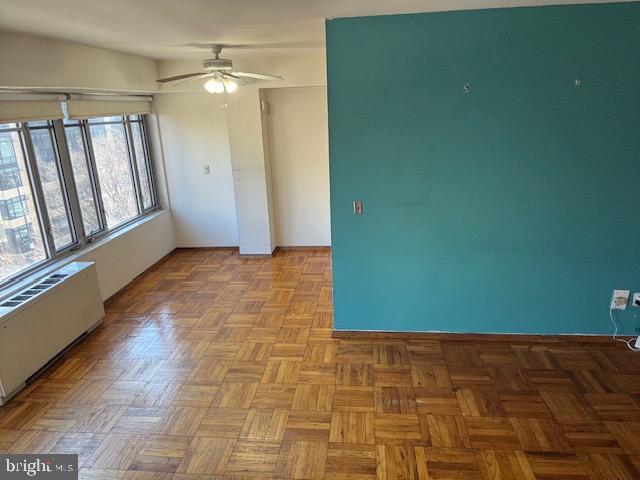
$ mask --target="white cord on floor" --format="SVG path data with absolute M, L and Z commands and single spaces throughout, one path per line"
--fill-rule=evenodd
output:
M 629 349 L 635 352 L 640 352 L 640 349 L 639 349 L 635 347 L 631 346 L 631 343 L 634 339 L 625 340 L 616 338 L 617 336 L 618 330 L 618 326 L 616 322 L 613 317 L 613 310 L 614 309 L 610 308 L 609 313 L 611 321 L 614 327 L 613 339 L 616 341 L 624 343 L 627 347 Z

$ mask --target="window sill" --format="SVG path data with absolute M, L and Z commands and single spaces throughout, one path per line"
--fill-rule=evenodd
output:
M 0 301 L 5 299 L 26 288 L 44 277 L 87 254 L 94 250 L 98 249 L 115 239 L 165 214 L 169 214 L 169 210 L 160 209 L 123 226 L 76 250 L 72 250 L 65 256 L 53 262 L 47 264 L 17 282 L 6 287 L 0 290 Z

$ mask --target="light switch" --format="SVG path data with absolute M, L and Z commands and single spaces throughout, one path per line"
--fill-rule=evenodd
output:
M 353 207 L 354 215 L 362 215 L 363 213 L 363 201 L 359 200 L 354 200 L 353 203 Z
M 204 166 L 204 173 L 205 175 L 209 175 L 211 172 L 210 166 L 209 165 L 205 165 L 207 166 Z

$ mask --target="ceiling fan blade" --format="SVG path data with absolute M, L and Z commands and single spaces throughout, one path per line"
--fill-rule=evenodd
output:
M 224 50 L 254 50 L 277 49 L 324 49 L 324 41 L 295 41 L 293 42 L 278 42 L 264 43 L 242 44 L 228 44 L 216 42 L 206 43 L 188 43 L 180 46 L 194 48 L 211 50 L 212 47 L 216 45 L 220 46 Z
M 211 43 L 190 43 L 184 44 L 185 47 L 189 47 L 194 48 L 211 50 L 213 46 L 218 46 L 222 49 L 227 50 L 227 49 L 246 48 L 252 46 L 248 44 L 227 44 L 223 43 L 213 42 Z
M 248 79 L 244 78 L 238 76 L 233 73 L 225 72 L 221 72 L 222 77 L 228 77 L 232 79 L 241 86 L 246 85 L 251 83 Z
M 264 74 L 253 73 L 247 72 L 241 72 L 233 71 L 232 74 L 238 77 L 242 77 L 254 79 L 259 80 L 283 80 L 283 78 L 279 76 Z
M 199 72 L 195 73 L 192 73 L 174 76 L 156 80 L 159 83 L 165 83 L 189 78 L 199 76 L 203 74 L 203 72 Z
M 204 78 L 215 75 L 212 73 L 206 73 L 200 75 L 196 77 L 190 77 L 186 79 L 173 84 L 174 87 L 182 85 L 191 81 Z

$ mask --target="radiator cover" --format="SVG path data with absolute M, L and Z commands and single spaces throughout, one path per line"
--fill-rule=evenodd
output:
M 73 262 L 41 279 L 11 298 L 0 303 L 0 405 L 4 403 L 25 385 L 26 380 L 47 364 L 75 340 L 98 325 L 104 317 L 104 310 L 101 298 L 96 269 L 94 262 Z M 58 282 L 47 286 L 45 278 L 57 278 Z M 43 289 L 33 295 L 34 287 L 38 286 Z

